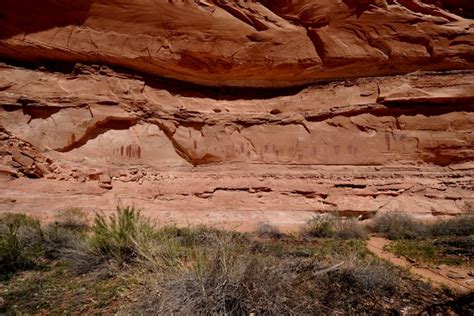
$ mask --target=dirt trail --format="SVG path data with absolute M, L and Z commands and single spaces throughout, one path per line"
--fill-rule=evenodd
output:
M 438 287 L 445 286 L 460 292 L 469 292 L 474 291 L 474 278 L 459 280 L 455 280 L 448 277 L 447 275 L 451 273 L 462 275 L 467 275 L 467 270 L 457 267 L 446 267 L 442 266 L 438 269 L 435 270 L 428 267 L 422 266 L 420 264 L 411 262 L 405 258 L 396 256 L 396 255 L 388 251 L 384 250 L 384 247 L 388 245 L 390 241 L 381 237 L 371 237 L 367 244 L 368 249 L 377 256 L 390 262 L 395 265 L 406 268 L 411 272 L 419 276 L 424 280 L 432 283 L 433 285 Z

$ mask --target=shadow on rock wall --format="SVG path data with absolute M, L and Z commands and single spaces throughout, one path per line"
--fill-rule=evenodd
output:
M 26 34 L 33 33 L 57 27 L 63 27 L 69 25 L 82 25 L 86 19 L 93 0 L 44 0 L 40 1 L 36 0 L 2 0 L 0 3 L 0 38 L 3 39 L 9 38 L 15 35 L 24 33 Z

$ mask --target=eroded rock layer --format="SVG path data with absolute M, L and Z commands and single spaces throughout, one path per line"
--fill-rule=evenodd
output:
M 393 0 L 195 1 L 100 1 L 46 1 L 40 6 L 26 0 L 0 2 L 0 132 L 0 212 L 27 210 L 45 218 L 54 218 L 54 211 L 77 205 L 88 210 L 112 211 L 117 204 L 135 205 L 164 222 L 183 224 L 203 222 L 246 230 L 261 221 L 270 221 L 291 230 L 317 212 L 336 212 L 365 219 L 385 210 L 406 211 L 424 217 L 474 212 L 474 55 L 473 8 L 470 1 Z
M 79 165 L 107 165 L 111 163 L 145 163 L 156 166 L 178 166 L 236 162 L 303 165 L 377 165 L 430 163 L 442 166 L 471 161 L 474 157 L 473 113 L 474 107 L 474 71 L 373 78 L 339 82 L 309 87 L 285 96 L 276 96 L 258 100 L 250 92 L 250 99 L 246 99 L 246 90 L 232 91 L 218 96 L 196 95 L 200 91 L 180 90 L 169 91 L 156 82 L 126 76 L 104 68 L 97 71 L 91 68 L 78 66 L 75 74 L 41 72 L 3 65 L 0 71 L 2 109 L 0 119 L 4 129 L 39 149 L 48 150 L 61 159 L 77 161 Z
M 115 72 L 105 67 L 76 66 L 71 74 L 32 70 L 4 65 L 0 69 L 0 122 L 2 126 L 2 170 L 4 178 L 21 177 L 2 182 L 3 209 L 17 211 L 26 208 L 40 212 L 47 207 L 59 209 L 72 205 L 110 210 L 118 203 L 134 204 L 148 208 L 163 220 L 185 224 L 182 220 L 200 220 L 197 211 L 207 220 L 237 224 L 246 213 L 250 222 L 273 219 L 287 225 L 301 222 L 313 212 L 336 212 L 367 217 L 381 210 L 404 210 L 419 215 L 441 215 L 471 212 L 473 203 L 474 105 L 473 72 L 428 73 L 342 81 L 285 92 L 283 96 L 274 91 L 258 100 L 254 90 L 216 90 L 193 87 L 167 89 L 164 82 Z M 28 186 L 22 176 L 41 179 Z
M 242 86 L 261 87 L 292 86 L 320 80 L 387 75 L 418 70 L 445 70 L 473 68 L 472 46 L 474 39 L 471 16 L 473 11 L 472 1 L 388 0 L 287 0 L 269 1 L 175 0 L 80 0 L 76 1 L 56 0 L 43 0 L 39 6 L 35 0 L 3 0 L 0 4 L 0 55 L 17 60 L 33 61 L 37 60 L 100 63 L 112 64 L 165 77 L 214 86 Z

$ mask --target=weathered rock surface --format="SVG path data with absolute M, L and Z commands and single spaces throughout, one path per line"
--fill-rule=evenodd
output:
M 51 61 L 106 63 L 165 77 L 214 86 L 242 86 L 261 87 L 292 86 L 317 80 L 388 75 L 418 70 L 445 70 L 473 68 L 472 46 L 474 41 L 474 33 L 471 20 L 474 10 L 471 0 L 442 1 L 426 0 L 274 0 L 270 1 L 174 0 L 81 0 L 75 1 L 45 0 L 39 5 L 34 0 L 3 0 L 0 4 L 0 55 L 12 59 L 33 62 L 42 60 Z
M 40 214 L 47 208 L 56 210 L 73 205 L 111 210 L 119 203 L 143 207 L 163 221 L 182 224 L 199 221 L 216 222 L 239 226 L 245 218 L 252 223 L 269 220 L 288 227 L 302 222 L 315 212 L 337 212 L 367 218 L 382 210 L 405 210 L 420 216 L 449 215 L 472 212 L 474 179 L 473 88 L 474 72 L 433 73 L 343 81 L 305 88 L 291 94 L 260 99 L 246 98 L 246 89 L 216 98 L 213 91 L 170 90 L 148 78 L 129 77 L 105 68 L 100 71 L 74 75 L 37 71 L 3 65 L 0 71 L 1 101 L 0 122 L 7 132 L 3 165 L 17 175 L 32 176 L 21 168 L 47 161 L 45 168 L 51 171 L 46 180 L 36 180 L 34 185 L 25 185 L 25 179 L 6 180 L 0 184 L 1 195 L 7 198 L 2 210 L 20 211 L 26 208 Z M 20 151 L 19 139 L 35 149 L 34 153 Z
M 142 163 L 155 166 L 174 166 L 199 165 L 220 162 L 238 162 L 304 165 L 377 165 L 430 163 L 441 166 L 472 161 L 474 157 L 473 113 L 474 105 L 474 72 L 461 72 L 385 77 L 339 82 L 309 87 L 285 96 L 276 96 L 260 100 L 246 99 L 244 89 L 236 92 L 242 99 L 233 99 L 233 95 L 212 98 L 208 96 L 193 96 L 193 91 L 170 91 L 144 79 L 122 77 L 109 70 L 109 75 L 98 74 L 74 75 L 33 71 L 4 65 L 0 71 L 0 84 L 5 87 L 0 93 L 3 105 L 0 118 L 5 129 L 36 147 L 50 152 L 53 158 L 74 161 L 77 165 L 106 166 L 111 162 L 119 164 Z
M 204 223 L 221 225 L 225 228 L 249 230 L 260 222 L 270 222 L 282 228 L 295 230 L 315 213 L 324 212 L 338 212 L 339 214 L 369 218 L 379 211 L 404 210 L 422 218 L 471 212 L 474 205 L 472 190 L 474 183 L 471 171 L 452 171 L 439 167 L 399 167 L 323 166 L 305 167 L 246 165 L 220 165 L 195 168 L 176 168 L 171 171 L 150 171 L 141 185 L 137 182 L 113 181 L 113 190 L 103 190 L 97 186 L 97 181 L 89 181 L 82 183 L 75 181 L 17 179 L 12 181 L 0 183 L 0 192 L 4 211 L 27 211 L 46 220 L 54 220 L 54 211 L 79 205 L 88 211 L 102 210 L 113 213 L 117 205 L 134 205 L 145 210 L 145 215 L 157 218 L 162 223 L 185 225 Z
M 53 211 L 77 205 L 90 210 L 114 211 L 116 204 L 133 204 L 165 222 L 183 224 L 204 222 L 245 229 L 265 220 L 290 228 L 317 212 L 336 212 L 368 218 L 380 210 L 407 211 L 422 217 L 474 212 L 474 54 L 473 7 L 470 1 L 392 0 L 196 1 L 61 1 L 46 1 L 40 6 L 26 0 L 0 2 L 0 101 L 0 211 L 29 211 L 48 219 Z

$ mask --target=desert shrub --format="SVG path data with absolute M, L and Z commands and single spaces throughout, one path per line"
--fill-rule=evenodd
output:
M 7 274 L 18 270 L 30 268 L 35 266 L 43 251 L 43 247 L 42 242 L 43 238 L 43 234 L 38 220 L 34 219 L 23 214 L 4 214 L 0 219 L 0 274 Z
M 295 289 L 291 288 L 292 281 L 289 273 L 282 273 L 271 261 L 256 257 L 233 256 L 228 253 L 218 252 L 213 256 L 202 258 L 199 262 L 194 264 L 191 270 L 176 276 L 171 277 L 160 283 L 155 289 L 142 303 L 141 309 L 146 313 L 188 315 L 194 314 L 199 315 L 248 315 L 252 313 L 259 314 L 289 314 L 302 299 L 298 296 Z
M 340 239 L 367 239 L 367 233 L 364 227 L 358 223 L 357 219 L 340 217 L 335 216 L 328 214 L 323 215 L 315 216 L 307 222 L 305 227 L 303 229 L 303 234 L 310 237 L 325 238 L 332 237 Z
M 156 239 L 154 238 L 147 238 L 142 240 L 134 245 L 138 262 L 149 270 L 158 272 L 171 273 L 176 272 L 181 270 L 185 264 L 184 259 L 187 255 L 186 248 L 182 246 L 179 239 L 172 237 L 174 235 L 163 234 L 159 234 Z
M 199 245 L 208 245 L 213 242 L 220 238 L 228 238 L 232 239 L 237 242 L 239 240 L 245 240 L 247 239 L 246 235 L 237 232 L 220 230 L 204 225 L 199 225 L 195 227 L 187 227 L 165 226 L 160 228 L 157 232 L 160 239 L 166 239 L 172 238 L 177 240 L 181 246 L 186 247 L 193 247 Z
M 58 212 L 55 217 L 55 222 L 58 226 L 69 229 L 76 230 L 87 230 L 89 227 L 87 215 L 81 208 L 71 207 Z
M 65 227 L 56 223 L 55 224 L 51 224 L 43 228 L 43 240 L 44 254 L 45 258 L 52 260 L 57 259 L 67 258 L 67 256 L 72 250 L 80 248 L 80 245 L 83 244 L 86 237 L 85 233 L 82 229 L 77 226 L 67 226 Z
M 92 228 L 92 234 L 88 241 L 92 251 L 106 258 L 112 258 L 122 262 L 130 261 L 136 257 L 138 253 L 137 249 L 139 245 L 147 243 L 156 236 L 155 225 L 148 219 L 143 217 L 140 212 L 132 207 L 117 207 L 117 213 L 107 217 L 103 214 L 97 213 Z
M 186 247 L 193 247 L 195 246 L 209 243 L 210 236 L 221 233 L 216 230 L 210 227 L 204 225 L 200 225 L 195 227 L 187 227 L 175 228 L 175 234 L 167 237 L 173 238 L 177 240 L 181 246 Z
M 386 265 L 379 263 L 373 262 L 365 264 L 359 261 L 355 261 L 335 271 L 319 275 L 317 281 L 320 288 L 316 295 L 321 304 L 332 310 L 336 310 L 342 313 L 353 312 L 369 307 L 367 311 L 373 314 L 376 310 L 383 311 L 384 307 L 380 304 L 382 303 L 381 298 L 389 298 L 396 294 L 402 280 L 394 270 Z
M 430 227 L 430 234 L 434 236 L 467 236 L 474 235 L 474 215 L 465 215 L 447 219 L 440 219 Z
M 390 297 L 396 289 L 399 282 L 395 272 L 389 268 L 376 262 L 361 261 L 356 255 L 345 255 L 341 262 L 336 265 L 312 256 L 276 256 L 260 251 L 255 251 L 254 247 L 231 234 L 216 231 L 208 234 L 204 244 L 195 244 L 185 256 L 180 258 L 179 269 L 169 270 L 164 273 L 156 273 L 149 282 L 151 288 L 143 296 L 138 310 L 145 314 L 168 314 L 185 315 L 192 314 L 215 315 L 247 315 L 253 313 L 257 315 L 304 314 L 323 314 L 335 310 L 343 312 L 351 312 L 355 310 L 372 312 L 374 306 L 380 306 L 380 295 Z M 363 243 L 358 240 L 340 241 Z M 360 246 L 355 247 L 353 251 L 359 251 Z M 366 310 L 369 301 L 370 308 Z
M 313 237 L 331 237 L 334 232 L 334 224 L 336 219 L 334 216 L 327 214 L 322 215 L 314 216 L 308 221 L 303 229 L 303 233 L 308 236 Z
M 110 258 L 100 254 L 96 250 L 91 248 L 84 240 L 78 240 L 72 247 L 68 247 L 61 249 L 60 255 L 63 260 L 69 267 L 73 272 L 80 275 L 81 274 L 89 273 L 100 269 L 107 265 L 107 260 Z
M 365 227 L 360 224 L 356 218 L 342 218 L 334 221 L 334 228 L 333 237 L 339 239 L 367 239 L 368 235 Z
M 225 231 L 202 225 L 195 227 L 187 227 L 183 228 L 169 227 L 163 227 L 157 231 L 157 242 L 147 243 L 144 248 L 140 248 L 140 257 L 144 258 L 156 268 L 162 271 L 181 271 L 185 266 L 185 262 L 193 262 L 198 264 L 203 263 L 201 259 L 219 250 L 225 253 L 232 253 L 241 251 L 248 245 L 248 241 L 247 235 L 232 231 Z
M 283 237 L 283 235 L 277 227 L 267 222 L 262 222 L 257 224 L 256 232 L 258 236 L 265 238 L 279 238 Z
M 455 217 L 448 219 L 440 219 L 433 224 L 427 224 L 415 219 L 407 214 L 399 212 L 386 212 L 376 216 L 373 220 L 371 227 L 374 232 L 380 233 L 393 240 L 400 239 L 413 239 L 434 236 L 467 236 L 474 235 L 474 215 L 466 215 Z
M 353 260 L 359 260 L 363 261 L 371 257 L 370 253 L 367 249 L 365 240 L 355 239 L 350 239 L 346 240 L 329 238 L 331 239 L 322 239 L 315 243 L 314 253 L 314 257 L 322 261 L 332 260 L 345 261 L 350 259 Z
M 312 259 L 289 258 L 282 260 L 272 257 L 256 256 L 235 252 L 226 253 L 219 250 L 211 256 L 205 257 L 199 265 L 193 265 L 190 270 L 163 280 L 156 280 L 153 290 L 144 295 L 139 309 L 145 313 L 187 315 L 191 314 L 208 315 L 281 315 L 330 314 L 336 311 L 340 313 L 367 312 L 372 313 L 383 310 L 381 297 L 389 298 L 397 291 L 400 279 L 395 272 L 388 267 L 377 263 L 365 264 L 358 262 L 341 265 L 324 265 Z
M 275 258 L 262 258 L 258 256 L 253 256 L 246 252 L 241 239 L 236 238 L 237 234 L 214 230 L 206 233 L 206 239 L 205 244 L 193 246 L 188 255 L 188 263 L 182 265 L 180 269 L 162 279 L 163 275 L 158 273 L 156 281 L 153 285 L 153 290 L 143 297 L 140 308 L 144 313 L 161 314 L 172 314 L 187 315 L 191 314 L 220 315 L 243 315 L 252 313 L 265 314 L 287 312 L 291 310 L 287 305 L 295 305 L 297 301 L 293 290 L 289 289 L 289 281 L 286 274 L 276 270 L 274 266 Z M 291 299 L 283 299 L 286 294 L 291 295 Z M 277 299 L 275 293 L 280 293 Z
M 474 234 L 469 236 L 459 236 L 444 238 L 437 238 L 431 241 L 435 247 L 439 248 L 443 255 L 450 256 L 454 256 L 459 258 L 463 258 L 467 261 L 473 262 L 474 258 Z
M 387 265 L 379 263 L 371 263 L 367 264 L 356 264 L 343 271 L 343 273 L 347 278 L 344 284 L 353 291 L 355 290 L 360 291 L 358 294 L 363 297 L 368 296 L 389 297 L 393 295 L 397 292 L 401 280 L 397 273 L 392 268 Z
M 375 216 L 370 227 L 374 232 L 382 234 L 388 238 L 393 240 L 400 239 L 413 239 L 426 236 L 428 232 L 428 227 L 424 224 L 407 214 L 399 212 L 384 212 Z
M 73 227 L 69 226 L 65 227 L 57 223 L 50 224 L 43 228 L 44 236 L 43 242 L 44 250 L 44 258 L 51 260 L 59 260 L 73 272 L 79 274 L 89 273 L 104 267 L 110 257 L 101 253 L 98 249 L 91 245 L 90 240 L 91 237 L 88 231 L 76 226 Z

